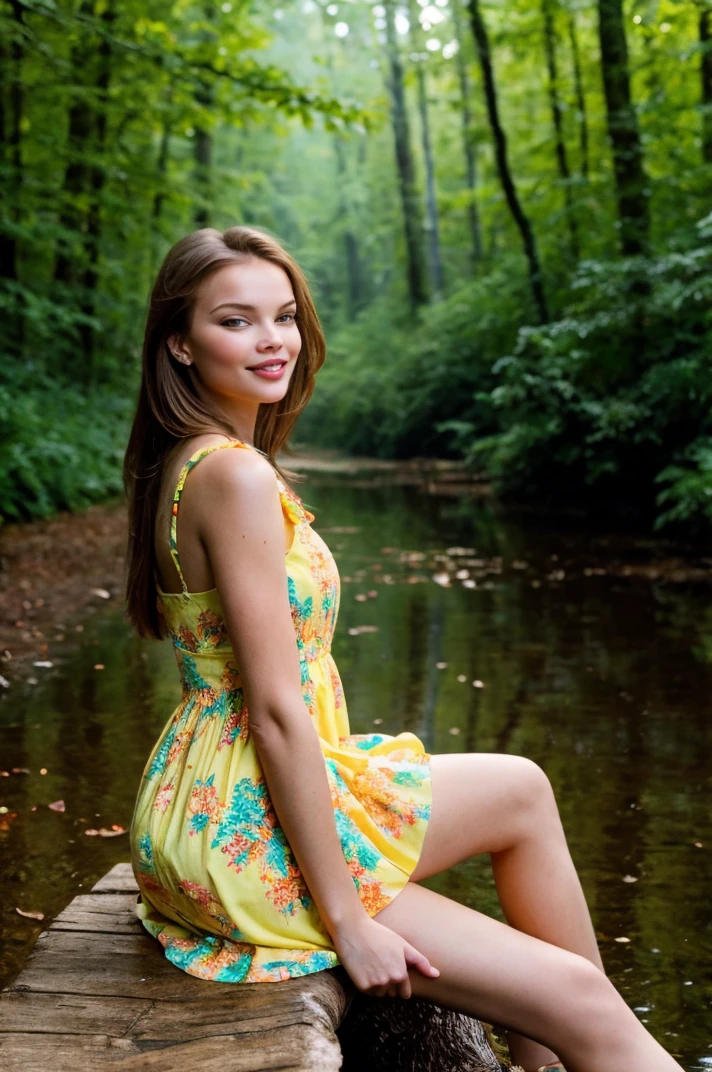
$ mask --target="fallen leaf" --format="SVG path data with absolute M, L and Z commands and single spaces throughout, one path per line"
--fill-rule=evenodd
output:
M 34 661 L 33 664 L 35 667 L 46 668 L 52 668 L 54 664 L 50 661 L 45 660 L 41 661 Z
M 61 812 L 65 812 L 65 804 L 63 800 L 58 800 L 49 804 L 48 808 L 54 811 Z
M 10 824 L 17 816 L 17 812 L 8 812 L 6 808 L 4 811 L 0 813 L 0 832 L 6 832 L 9 830 Z
M 622 881 L 626 883 L 634 883 L 638 881 L 637 877 L 628 874 L 622 877 Z
M 457 681 L 461 683 L 463 683 L 467 681 L 467 679 L 466 675 L 462 674 L 461 674 L 457 676 Z
M 446 662 L 438 662 L 435 664 L 436 668 L 441 670 L 446 668 L 449 664 Z
M 84 831 L 87 836 L 113 837 L 126 832 L 126 828 L 112 824 L 112 829 L 108 829 L 104 827 L 97 829 L 87 829 Z
M 622 936 L 621 937 L 617 937 L 613 940 L 618 943 L 629 943 L 630 941 L 629 937 Z
M 94 669 L 97 670 L 101 670 L 105 669 L 105 665 L 103 664 L 94 664 Z
M 43 920 L 45 917 L 44 913 L 40 912 L 29 911 L 24 911 L 17 906 L 15 909 L 17 913 L 24 917 L 31 918 L 39 920 Z
M 105 589 L 101 588 L 94 588 L 90 589 L 91 594 L 92 594 L 104 599 L 109 599 L 111 596 L 110 592 Z
M 23 767 L 14 767 L 11 769 L 13 774 L 30 774 L 31 772 L 29 768 Z
M 478 688 L 484 688 L 485 684 L 480 680 L 477 679 L 472 682 L 473 687 Z
M 438 584 L 442 586 L 447 587 L 451 586 L 451 582 L 449 574 L 446 572 L 440 572 L 432 575 L 432 580 Z

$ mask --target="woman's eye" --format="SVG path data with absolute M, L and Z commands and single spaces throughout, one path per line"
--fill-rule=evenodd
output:
M 244 323 L 248 322 L 243 318 L 237 317 L 229 318 L 222 322 L 222 326 L 226 326 L 231 325 L 238 321 Z M 281 320 L 285 317 L 291 318 L 292 320 L 296 320 L 297 314 L 295 313 L 290 313 L 286 314 L 282 314 L 277 320 Z

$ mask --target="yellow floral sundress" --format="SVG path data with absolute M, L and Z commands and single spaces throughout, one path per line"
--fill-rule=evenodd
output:
M 162 731 L 145 765 L 130 828 L 131 862 L 140 891 L 135 912 L 147 930 L 160 942 L 169 961 L 193 976 L 223 982 L 277 981 L 330 968 L 340 963 L 273 808 L 249 728 L 249 716 L 216 589 L 194 593 L 187 591 L 177 552 L 176 522 L 182 489 L 189 472 L 212 450 L 235 447 L 259 450 L 236 440 L 197 450 L 184 465 L 174 494 L 169 545 L 183 591 L 167 594 L 157 585 L 157 599 L 175 650 L 182 689 L 181 700 Z M 358 894 L 370 917 L 387 905 L 404 888 L 420 856 L 431 808 L 431 758 L 413 732 L 351 734 L 343 688 L 331 649 L 341 593 L 337 566 L 326 543 L 311 526 L 314 517 L 294 491 L 276 477 L 283 512 L 293 527 L 293 542 L 285 557 L 285 577 L 300 660 L 302 693 L 320 741 L 341 846 Z

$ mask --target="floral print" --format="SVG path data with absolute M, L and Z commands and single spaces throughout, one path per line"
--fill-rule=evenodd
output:
M 140 892 L 135 912 L 175 966 L 199 978 L 227 982 L 277 981 L 334 967 L 340 963 L 274 810 L 249 729 L 249 714 L 217 591 L 188 592 L 177 552 L 176 522 L 184 480 L 201 458 L 221 448 L 258 449 L 237 440 L 197 451 L 183 467 L 173 501 L 169 541 L 182 586 L 179 593 L 156 593 L 178 664 L 181 697 L 146 761 L 131 824 L 131 860 Z M 336 564 L 325 542 L 310 526 L 315 517 L 278 477 L 277 482 L 284 515 L 293 527 L 293 542 L 285 558 L 287 590 L 300 663 L 302 693 L 321 746 L 338 835 L 346 864 L 364 908 L 373 917 L 407 884 L 419 857 L 431 809 L 430 757 L 415 734 L 351 734 L 343 686 L 330 649 L 339 610 L 340 584 Z

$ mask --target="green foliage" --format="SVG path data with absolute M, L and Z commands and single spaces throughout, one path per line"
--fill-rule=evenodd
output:
M 300 435 L 324 446 L 337 444 L 348 451 L 380 457 L 404 457 L 459 453 L 458 426 L 484 428 L 491 420 L 491 404 L 483 395 L 484 388 L 494 386 L 493 363 L 501 350 L 513 343 L 520 310 L 527 308 L 526 281 L 518 264 L 504 263 L 488 277 L 466 283 L 440 303 L 394 317 L 392 301 L 375 302 L 351 324 L 332 335 L 324 369 L 320 372 L 312 401 L 300 421 Z
M 130 425 L 131 401 L 109 390 L 97 391 L 90 397 L 73 387 L 58 387 L 45 383 L 38 386 L 30 375 L 0 383 L 0 499 L 4 519 L 21 520 L 48 516 L 59 510 L 79 510 L 93 503 L 122 494 L 121 463 Z
M 654 507 L 658 483 L 668 484 L 657 496 L 657 528 L 673 522 L 709 519 L 710 459 L 708 439 L 712 393 L 712 357 L 709 310 L 712 293 L 712 247 L 700 246 L 641 262 L 583 262 L 574 278 L 570 303 L 558 320 L 543 327 L 523 327 L 511 352 L 494 363 L 497 385 L 483 396 L 497 413 L 497 431 L 483 437 L 474 425 L 468 454 L 473 463 L 486 466 L 500 492 L 552 502 L 569 500 L 633 504 L 649 516 Z M 647 285 L 636 292 L 635 285 L 642 277 Z M 675 456 L 687 465 L 669 465 Z
M 701 6 L 664 0 L 625 7 L 630 83 L 641 140 L 651 225 L 647 260 L 620 259 L 621 220 L 607 126 L 596 4 L 551 0 L 560 127 L 569 175 L 562 174 L 551 105 L 541 5 L 514 0 L 481 0 L 511 174 L 537 246 L 551 323 L 536 326 L 520 232 L 503 195 L 467 4 L 419 5 L 423 35 L 398 24 L 417 196 L 425 195 L 424 119 L 428 116 L 445 297 L 412 310 L 381 7 L 357 0 L 347 6 L 236 0 L 211 6 L 187 0 L 24 0 L 19 5 L 0 0 L 0 90 L 5 139 L 0 156 L 0 353 L 0 486 L 5 517 L 29 517 L 83 505 L 120 490 L 119 467 L 135 387 L 147 293 L 166 247 L 195 227 L 253 223 L 272 230 L 307 270 L 328 339 L 328 359 L 297 431 L 308 442 L 377 456 L 462 455 L 504 494 L 559 505 L 570 501 L 636 511 L 659 529 L 709 532 L 712 434 L 709 424 L 712 203 L 712 87 L 702 85 Z M 416 59 L 425 77 L 426 113 L 418 105 Z M 475 157 L 466 165 L 465 137 Z

